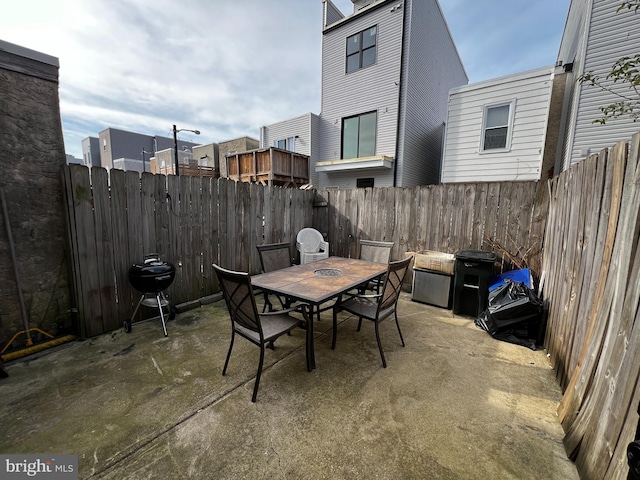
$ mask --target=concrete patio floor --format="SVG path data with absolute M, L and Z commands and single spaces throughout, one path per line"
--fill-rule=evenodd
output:
M 566 457 L 562 443 L 563 432 L 555 413 L 561 394 L 544 350 L 532 351 L 524 347 L 497 341 L 473 325 L 473 319 L 453 315 L 451 311 L 412 302 L 409 295 L 403 292 L 398 309 L 407 348 L 402 348 L 394 322 L 383 322 L 380 332 L 389 368 L 382 369 L 372 324 L 367 323 L 356 333 L 357 320 L 341 313 L 336 351 L 331 350 L 331 313 L 325 312 L 315 328 L 317 369 L 310 373 L 305 368 L 304 330 L 279 338 L 274 351 L 267 350 L 257 404 L 250 401 L 260 350 L 237 337 L 226 377 L 221 375 L 230 336 L 230 321 L 223 301 L 181 313 L 168 324 L 168 338 L 163 337 L 159 321 L 135 322 L 131 334 L 120 330 L 84 341 L 75 342 L 4 365 L 10 376 L 0 382 L 1 453 L 50 454 L 79 454 L 79 478 L 118 479 L 336 479 L 578 479 L 575 467 Z

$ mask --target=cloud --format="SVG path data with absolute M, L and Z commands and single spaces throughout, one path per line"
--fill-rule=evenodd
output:
M 293 0 L 273 2 L 249 0 L 188 0 L 180 2 L 165 0 L 68 0 L 57 2 L 31 0 L 12 6 L 3 23 L 2 39 L 58 57 L 60 61 L 60 100 L 67 151 L 80 156 L 79 128 L 67 132 L 67 126 L 111 126 L 145 133 L 165 135 L 174 123 L 184 128 L 196 128 L 202 131 L 201 141 L 219 141 L 245 135 L 257 136 L 260 126 L 311 111 L 318 113 L 320 90 L 321 3 Z M 99 130 L 87 130 L 82 137 L 97 136 Z
M 21 0 L 7 2 L 0 18 L 1 39 L 57 57 L 60 62 L 60 103 L 67 152 L 81 157 L 81 140 L 110 126 L 147 134 L 169 136 L 173 124 L 203 132 L 197 141 L 216 142 L 247 135 L 257 137 L 261 126 L 310 112 L 319 113 L 321 72 L 322 4 L 320 0 L 119 0 Z M 547 0 L 535 2 L 520 0 L 442 0 L 440 3 L 471 81 L 479 81 L 554 63 L 570 0 Z M 334 4 L 348 15 L 354 10 L 351 0 L 334 0 Z

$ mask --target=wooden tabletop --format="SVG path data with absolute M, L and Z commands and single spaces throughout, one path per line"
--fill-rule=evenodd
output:
M 260 274 L 251 278 L 253 286 L 275 293 L 282 294 L 306 302 L 318 305 L 386 272 L 387 265 L 362 260 L 339 257 L 329 257 L 329 258 L 302 265 L 297 265 L 277 271 Z

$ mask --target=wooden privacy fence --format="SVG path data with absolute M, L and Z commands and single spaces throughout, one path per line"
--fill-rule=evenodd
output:
M 156 252 L 176 266 L 176 279 L 168 290 L 172 304 L 194 301 L 219 291 L 211 263 L 254 274 L 260 272 L 256 244 L 289 241 L 294 254 L 296 233 L 303 227 L 314 226 L 328 237 L 331 255 L 356 257 L 358 238 L 395 241 L 392 259 L 404 258 L 405 252 L 428 249 L 449 252 L 469 248 L 490 250 L 483 241 L 489 237 L 517 254 L 526 252 L 532 269 L 538 271 L 548 195 L 546 185 L 532 182 L 427 186 L 423 187 L 309 191 L 198 177 L 143 174 L 98 168 L 70 165 L 63 168 L 72 255 L 74 288 L 81 336 L 89 337 L 118 328 L 131 315 L 141 295 L 129 285 L 127 274 L 130 266 L 143 260 L 145 254 Z
M 407 251 L 432 250 L 449 253 L 464 249 L 477 249 L 492 250 L 490 242 L 496 242 L 515 257 L 524 258 L 535 274 L 540 271 L 542 256 L 541 252 L 548 205 L 548 189 L 545 182 L 505 182 L 501 183 L 455 184 L 423 186 L 403 188 L 377 188 L 319 191 L 316 205 L 325 205 L 314 210 L 315 227 L 326 234 L 334 255 L 357 257 L 358 238 L 395 242 L 391 257 L 394 260 L 402 259 Z M 503 269 L 514 268 L 505 259 Z
M 81 337 L 89 337 L 121 327 L 123 320 L 130 317 L 141 295 L 128 284 L 128 269 L 132 264 L 142 262 L 145 254 L 156 253 L 176 266 L 176 278 L 167 291 L 173 305 L 194 300 L 218 292 L 218 286 L 211 264 L 217 263 L 226 268 L 259 273 L 259 260 L 255 246 L 264 243 L 290 241 L 295 252 L 295 233 L 312 222 L 313 192 L 191 176 L 168 176 L 117 170 L 110 171 L 97 167 L 91 169 L 78 165 L 63 166 L 63 176 L 72 258 L 73 283 Z
M 638 422 L 637 412 L 640 399 L 640 328 L 638 303 L 640 299 L 640 255 L 638 251 L 638 233 L 640 229 L 640 134 L 636 134 L 630 143 L 622 142 L 584 160 L 552 181 L 548 226 L 545 237 L 543 268 L 546 279 L 542 293 L 550 308 L 545 343 L 559 382 L 565 391 L 557 412 L 566 434 L 564 441 L 567 452 L 575 461 L 581 478 L 591 480 L 627 478 L 628 471 L 626 453 L 628 443 L 634 439 Z

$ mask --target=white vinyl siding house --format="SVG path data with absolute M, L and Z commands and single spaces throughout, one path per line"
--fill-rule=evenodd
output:
M 592 122 L 602 116 L 599 108 L 619 100 L 616 96 L 594 87 L 577 83 L 577 78 L 585 72 L 592 71 L 602 78 L 606 77 L 615 61 L 624 56 L 631 56 L 640 52 L 640 11 L 636 13 L 632 10 L 624 9 L 616 13 L 621 0 L 572 0 L 559 51 L 558 60 L 570 72 L 567 77 L 565 103 L 563 113 L 563 135 L 565 142 L 558 147 L 558 170 L 564 170 L 584 158 L 631 136 L 638 131 L 638 125 L 628 117 L 607 121 L 605 125 L 596 124 Z M 609 86 L 618 92 L 628 92 L 627 88 L 619 82 L 616 86 L 610 81 Z
M 543 68 L 452 89 L 449 94 L 449 105 L 445 136 L 441 178 L 443 183 L 467 182 L 523 181 L 540 179 L 554 73 L 554 67 Z

